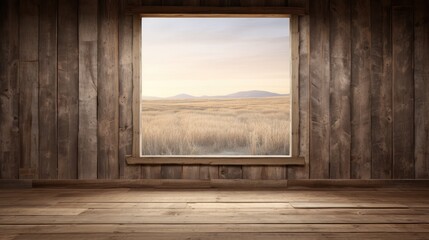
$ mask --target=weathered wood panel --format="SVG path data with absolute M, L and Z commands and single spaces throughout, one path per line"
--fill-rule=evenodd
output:
M 392 12 L 392 41 L 393 49 L 392 53 L 393 63 L 393 178 L 414 178 L 414 90 L 413 67 L 413 12 L 411 7 L 393 7 Z
M 262 166 L 242 166 L 242 178 L 245 179 L 262 179 L 262 172 L 264 167 Z M 230 168 L 230 166 L 226 166 L 223 168 Z
M 391 49 L 392 45 L 391 32 L 391 19 L 390 0 L 382 0 L 380 1 L 371 1 L 371 53 L 371 130 L 371 178 L 380 179 L 388 179 L 392 177 L 392 123 L 393 119 L 392 114 L 392 60 Z
M 57 0 L 40 1 L 39 32 L 39 107 L 39 128 L 42 131 L 39 137 L 39 177 L 43 179 L 54 179 L 58 177 L 57 170 L 58 159 L 57 148 L 57 61 Z
M 239 179 L 243 178 L 242 166 L 219 166 L 219 172 L 218 170 L 219 178 L 220 179 Z
M 351 48 L 350 44 L 351 40 L 350 21 L 350 1 L 346 0 L 332 0 L 330 3 L 330 69 L 331 76 L 330 83 L 330 103 L 329 107 L 330 117 L 330 165 L 330 178 L 339 178 L 346 179 L 350 178 L 350 161 L 351 139 L 350 92 L 351 70 Z
M 97 85 L 98 93 L 98 178 L 104 179 L 119 178 L 118 144 L 118 132 L 119 126 L 118 107 L 119 93 L 118 70 L 118 2 L 113 0 L 107 0 L 105 1 L 99 1 L 99 14 L 98 37 L 98 81 Z
M 133 15 L 126 15 L 126 8 L 128 4 L 126 0 L 121 0 L 119 3 L 119 28 L 118 32 L 119 36 L 119 148 L 118 152 L 119 164 L 119 172 L 120 178 L 140 178 L 140 166 L 127 166 L 125 157 L 132 154 L 133 126 L 132 118 L 133 88 L 132 68 L 133 28 Z
M 14 179 L 18 178 L 18 174 L 20 158 L 19 129 L 18 118 L 19 104 L 18 85 L 18 69 L 19 53 L 18 49 L 19 33 L 19 29 L 18 25 L 19 21 L 19 1 L 9 0 L 0 2 L 0 34 L 3 38 L 0 42 L 0 126 L 0 179 Z
M 140 64 L 141 54 L 145 53 L 140 53 L 141 37 L 142 32 L 141 25 L 141 19 L 137 16 L 135 16 L 134 25 L 134 40 L 135 44 L 132 46 L 136 49 L 133 50 L 134 54 L 138 55 L 133 60 L 134 67 L 138 63 L 139 70 L 141 62 Z M 152 165 L 148 166 L 141 166 L 141 178 L 148 179 L 152 179 L 161 178 L 161 172 L 162 170 L 161 165 Z M 136 119 L 134 123 L 134 128 L 138 128 L 138 136 L 135 129 L 134 132 L 136 135 L 134 139 L 136 141 L 138 137 L 138 145 L 134 147 L 138 155 L 141 155 L 140 148 L 140 144 L 141 138 L 140 133 L 140 123 L 141 125 L 140 119 Z M 162 5 L 162 2 L 155 0 L 145 2 L 144 0 L 143 5 Z M 136 77 L 135 81 L 135 85 L 141 83 L 140 77 L 140 73 L 134 72 L 135 67 L 132 72 Z M 138 103 L 136 103 L 135 110 L 141 112 Z M 140 88 L 137 94 L 141 94 Z M 176 171 L 182 171 L 180 169 Z M 136 126 L 137 122 L 139 125 Z
M 329 178 L 329 142 L 330 136 L 329 121 L 329 100 L 330 58 L 329 54 L 330 50 L 329 33 L 329 1 L 325 0 L 311 2 L 309 7 L 310 21 L 310 71 L 309 75 L 310 83 L 310 154 L 310 178 L 318 179 L 319 178 Z
M 415 110 L 415 145 L 414 149 L 415 159 L 415 178 L 429 178 L 429 106 L 428 108 L 429 100 L 429 23 L 429 2 L 424 0 L 416 0 L 414 8 L 414 24 L 415 28 L 414 33 L 414 66 Z
M 370 4 L 370 0 L 352 0 L 351 13 L 352 20 L 351 29 L 352 68 L 351 69 L 351 160 L 351 178 L 356 179 L 367 179 L 371 178 L 371 113 L 371 61 L 370 57 L 371 35 Z
M 97 179 L 97 40 L 98 0 L 79 0 L 79 64 L 79 116 L 78 147 L 78 179 Z
M 182 166 L 176 165 L 162 165 L 161 167 L 161 171 L 160 175 L 162 179 L 181 179 L 183 175 L 183 171 L 182 173 L 183 168 Z M 151 173 L 152 175 L 155 173 Z
M 1 1 L 0 84 L 0 178 L 57 178 L 56 163 L 60 178 L 181 178 L 198 179 L 224 178 L 277 179 L 347 177 L 356 178 L 428 178 L 429 126 L 428 93 L 428 2 L 421 0 L 410 1 L 394 0 L 358 1 L 344 2 L 336 1 L 274 0 L 270 1 L 166 0 L 58 1 L 54 1 L 27 0 L 15 1 Z M 300 113 L 300 154 L 305 157 L 308 164 L 304 167 L 290 167 L 286 172 L 284 167 L 196 166 L 156 166 L 134 167 L 125 165 L 124 159 L 131 149 L 130 138 L 138 137 L 138 129 L 130 115 L 136 111 L 131 97 L 140 94 L 139 84 L 140 52 L 134 50 L 140 48 L 140 18 L 124 14 L 125 4 L 163 5 L 248 6 L 303 6 L 309 4 L 310 15 L 299 17 L 300 62 L 299 75 Z M 345 94 L 344 83 L 349 85 L 349 95 Z M 103 169 L 98 168 L 98 160 L 103 161 Z M 343 164 L 350 158 L 350 169 Z M 343 116 L 349 110 L 349 119 Z M 350 133 L 344 130 L 351 126 Z
M 299 42 L 299 70 L 298 74 L 299 78 L 299 149 L 299 155 L 305 158 L 305 166 L 296 167 L 290 166 L 287 167 L 287 179 L 304 179 L 309 178 L 309 115 L 310 111 L 309 106 L 309 56 L 309 42 L 310 38 L 309 33 L 309 16 L 298 16 Z M 305 7 L 308 5 L 308 1 L 289 1 L 289 6 L 294 6 Z
M 185 179 L 199 179 L 200 177 L 200 165 L 186 165 L 188 166 L 183 166 L 182 174 L 182 178 Z
M 77 130 L 79 126 L 78 121 L 79 80 L 78 37 L 78 5 L 76 0 L 59 0 L 58 5 L 58 178 L 63 179 L 73 179 L 77 178 L 77 164 L 78 142 L 78 135 Z
M 20 0 L 19 23 L 19 74 L 19 120 L 20 136 L 21 158 L 21 162 L 20 166 L 24 172 L 37 172 L 39 161 L 39 140 L 38 107 L 38 48 L 39 18 L 39 2 L 36 0 Z M 20 174 L 20 178 L 38 178 L 38 174 L 32 175 L 32 174 L 24 176 Z

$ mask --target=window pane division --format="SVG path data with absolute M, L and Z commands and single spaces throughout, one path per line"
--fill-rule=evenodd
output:
M 142 82 L 141 119 L 142 155 L 220 155 L 290 155 L 291 131 L 290 114 L 291 104 L 290 93 L 291 71 L 289 18 L 142 18 L 142 66 L 141 70 Z

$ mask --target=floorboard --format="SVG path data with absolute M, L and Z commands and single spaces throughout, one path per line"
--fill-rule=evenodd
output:
M 69 240 L 74 239 L 149 239 L 153 240 L 180 239 L 220 239 L 224 240 L 235 239 L 374 239 L 429 239 L 429 192 L 427 188 L 406 189 L 385 188 L 355 189 L 255 190 L 240 190 L 214 189 L 168 190 L 124 188 L 108 189 L 33 188 L 31 189 L 0 189 L 0 240 L 49 239 Z

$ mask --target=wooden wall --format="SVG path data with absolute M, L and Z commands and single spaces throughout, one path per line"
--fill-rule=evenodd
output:
M 280 0 L 128 0 L 3 0 L 0 4 L 0 179 L 30 178 L 51 179 L 174 178 L 195 179 L 226 178 L 266 179 L 392 179 L 429 179 L 429 2 L 425 0 L 404 1 L 400 0 Z M 259 6 L 302 6 L 308 8 L 309 15 L 299 18 L 300 63 L 300 151 L 307 161 L 306 167 L 219 166 L 126 166 L 124 155 L 132 153 L 132 107 L 133 91 L 132 78 L 139 75 L 133 71 L 133 63 L 136 59 L 132 51 L 139 39 L 133 39 L 133 33 L 140 33 L 139 23 L 125 13 L 126 4 L 141 4 L 149 5 Z

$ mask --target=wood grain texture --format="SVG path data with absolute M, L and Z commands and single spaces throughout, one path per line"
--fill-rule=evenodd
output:
M 392 52 L 393 64 L 393 178 L 405 179 L 414 178 L 414 90 L 413 67 L 413 12 L 411 7 L 394 7 L 392 10 L 392 26 L 395 26 L 392 31 L 392 42 L 393 48 Z
M 160 175 L 162 179 L 181 179 L 183 175 L 183 166 L 177 165 L 162 165 L 160 171 L 161 169 Z
M 329 107 L 330 119 L 330 164 L 330 178 L 339 178 L 345 179 L 350 178 L 350 162 L 351 140 L 351 104 L 350 95 L 351 73 L 351 48 L 350 44 L 351 40 L 350 19 L 350 1 L 346 0 L 333 0 L 330 4 L 330 72 L 331 76 L 330 81 L 330 103 Z
M 371 178 L 371 150 L 371 122 L 371 88 L 371 60 L 370 56 L 371 38 L 370 0 L 352 0 L 351 5 L 351 47 L 352 51 L 351 85 L 351 166 L 351 178 L 363 179 L 367 179 Z
M 415 99 L 415 145 L 414 149 L 415 165 L 415 178 L 429 178 L 429 110 L 428 106 L 429 100 L 429 38 L 429 15 L 427 14 L 429 11 L 429 5 L 428 1 L 416 0 L 414 7 L 414 77 Z
M 20 143 L 19 145 L 20 136 L 18 119 L 19 103 L 18 67 L 19 55 L 18 47 L 19 41 L 19 1 L 8 0 L 0 2 L 0 33 L 2 36 L 0 43 L 0 130 L 0 179 L 18 179 L 20 156 Z
M 135 57 L 133 59 L 133 63 L 134 85 L 133 87 L 135 92 L 133 93 L 137 96 L 141 96 L 141 80 L 140 76 L 141 54 L 145 54 L 141 52 L 141 33 L 142 35 L 141 22 L 142 20 L 139 16 L 135 15 L 133 29 L 134 27 L 133 53 Z M 138 98 L 134 98 L 134 107 L 133 112 L 140 112 L 139 116 L 134 114 L 133 126 L 134 130 L 133 141 L 133 156 L 141 156 L 141 143 L 142 139 L 140 133 L 141 127 L 140 114 L 141 114 L 140 101 L 140 97 Z M 161 172 L 162 170 L 160 165 L 151 165 L 149 166 L 141 166 L 141 178 L 148 179 L 161 178 L 162 176 Z M 145 2 L 144 1 L 144 5 L 161 5 L 163 4 L 158 2 L 160 1 L 153 0 Z M 135 89 L 138 85 L 138 90 Z
M 230 6 L 232 7 L 216 4 L 218 5 L 202 5 L 197 7 L 193 6 L 147 6 L 149 5 L 139 6 L 131 5 L 128 9 L 129 14 L 139 14 L 144 17 L 289 17 L 293 15 L 298 15 L 302 16 L 306 14 L 306 9 L 298 7 L 286 7 L 280 6 L 274 7 L 246 6 L 238 7 Z
M 78 179 L 97 179 L 97 58 L 98 6 L 98 0 L 80 0 L 79 3 L 79 87 L 79 120 L 78 143 Z
M 222 179 L 239 179 L 243 178 L 243 174 L 242 167 L 240 166 L 221 166 L 223 165 L 219 166 L 219 172 L 218 170 L 219 178 Z
M 391 19 L 390 0 L 383 0 L 379 1 L 371 1 L 371 65 L 371 157 L 371 178 L 378 179 L 388 179 L 392 177 L 392 123 L 393 119 L 392 114 L 392 57 L 391 50 L 392 46 L 391 25 L 390 26 Z
M 310 178 L 318 179 L 323 178 L 329 178 L 329 162 L 330 154 L 329 145 L 330 141 L 329 114 L 329 90 L 330 68 L 329 61 L 330 63 L 329 20 L 329 1 L 325 0 L 319 1 L 311 1 L 309 6 L 310 22 L 310 71 L 309 75 L 310 83 L 310 154 Z
M 98 129 L 98 178 L 106 179 L 119 178 L 118 144 L 119 116 L 118 101 L 119 103 L 118 56 L 118 2 L 113 0 L 99 1 L 99 14 L 98 37 Z
M 77 130 L 79 126 L 78 114 L 79 114 L 79 83 L 78 32 L 78 2 L 74 0 L 59 0 L 58 5 L 58 178 L 63 179 L 73 179 L 77 178 L 78 139 L 78 134 Z
M 133 114 L 132 110 L 133 96 L 133 81 L 132 74 L 133 68 L 132 68 L 133 28 L 133 16 L 126 14 L 127 0 L 121 0 L 119 3 L 119 28 L 118 32 L 119 36 L 119 148 L 118 152 L 119 168 L 119 174 L 120 178 L 140 178 L 140 166 L 128 166 L 126 163 L 126 156 L 132 154 L 133 126 Z
M 37 172 L 39 161 L 39 140 L 38 91 L 38 48 L 39 18 L 39 3 L 35 0 L 21 0 L 19 6 L 19 68 L 18 72 L 19 82 L 19 118 L 21 157 L 20 168 L 33 170 L 29 172 Z M 20 176 L 20 178 L 38 178 L 38 174 L 32 175 Z
M 262 179 L 262 172 L 264 167 L 262 166 L 242 166 L 242 178 L 245 179 Z
M 43 179 L 56 179 L 58 176 L 57 170 L 58 166 L 57 129 L 57 45 L 57 1 L 53 0 L 41 1 L 40 7 L 39 24 L 39 75 L 39 128 L 43 131 L 39 137 L 39 177 Z
M 309 103 L 310 94 L 309 90 L 310 86 L 309 81 L 309 45 L 310 41 L 309 30 L 309 16 L 298 16 L 299 40 L 299 70 L 298 74 L 299 78 L 298 80 L 299 86 L 299 148 L 299 156 L 304 157 L 305 165 L 297 167 L 289 166 L 287 168 L 287 179 L 304 179 L 309 178 L 309 128 L 310 130 L 309 119 L 310 112 Z M 303 1 L 289 1 L 289 6 L 297 6 L 304 7 L 308 5 L 308 0 Z
M 182 178 L 185 179 L 200 179 L 200 165 L 186 165 L 188 166 L 183 166 L 182 173 Z

